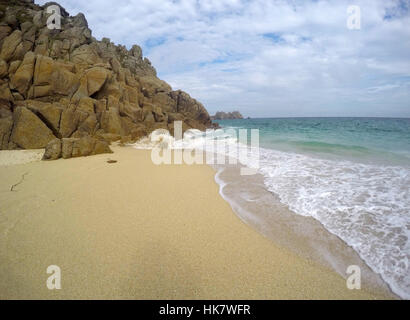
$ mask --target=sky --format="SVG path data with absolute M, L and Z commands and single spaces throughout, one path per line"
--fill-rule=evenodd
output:
M 339 0 L 335 1 L 307 0 L 88 0 L 57 0 L 72 16 L 80 12 L 85 14 L 94 37 L 98 39 L 106 37 L 116 44 L 122 44 L 130 48 L 134 44 L 141 45 L 145 57 L 150 59 L 160 78 L 168 82 L 174 90 L 181 89 L 203 103 L 210 113 L 238 110 L 248 117 L 304 117 L 327 116 L 410 117 L 410 0 Z M 357 7 L 360 9 L 360 30 L 357 23 Z M 355 12 L 347 10 L 350 5 L 355 5 Z M 48 1 L 36 0 L 39 5 Z M 356 29 L 350 28 L 353 22 Z

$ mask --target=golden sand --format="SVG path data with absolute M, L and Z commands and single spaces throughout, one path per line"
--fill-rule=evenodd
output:
M 39 161 L 16 165 L 0 166 L 0 299 L 274 299 L 375 299 L 384 297 L 361 290 L 348 290 L 344 279 L 334 272 L 279 247 L 243 223 L 220 196 L 215 182 L 213 169 L 207 166 L 156 166 L 152 163 L 149 152 L 128 148 L 114 147 L 115 154 L 49 162 Z M 50 264 L 60 266 L 62 274 L 62 289 L 51 291 L 46 288 L 47 268 Z M 16 184 L 14 191 L 10 191 L 11 186 Z M 109 159 L 119 162 L 107 163 Z

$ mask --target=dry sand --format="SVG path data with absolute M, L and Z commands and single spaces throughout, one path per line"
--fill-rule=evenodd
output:
M 347 290 L 345 280 L 336 273 L 279 247 L 242 222 L 219 195 L 213 169 L 207 166 L 154 166 L 147 151 L 116 147 L 114 155 L 102 155 L 85 158 L 47 162 L 40 161 L 17 165 L 0 165 L 0 299 L 253 299 L 375 299 L 384 297 L 361 290 Z M 49 291 L 46 286 L 47 268 L 51 265 L 58 265 L 62 272 L 62 290 Z M 106 162 L 110 159 L 119 161 L 112 164 Z M 11 186 L 16 184 L 14 191 L 10 191 Z

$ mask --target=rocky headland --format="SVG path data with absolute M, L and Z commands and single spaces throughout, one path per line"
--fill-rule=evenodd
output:
M 94 38 L 84 15 L 71 16 L 61 7 L 61 29 L 51 29 L 47 27 L 47 21 L 50 16 L 47 12 L 49 5 L 59 5 L 53 1 L 42 6 L 35 4 L 33 0 L 0 0 L 0 150 L 27 149 L 35 149 L 46 148 L 45 159 L 68 158 L 110 152 L 109 144 L 113 141 L 133 142 L 159 128 L 168 129 L 172 135 L 174 121 L 183 121 L 183 131 L 192 128 L 203 130 L 212 126 L 211 118 L 202 104 L 182 91 L 174 91 L 169 84 L 159 79 L 155 69 L 147 58 L 143 58 L 142 49 L 136 44 L 129 51 L 125 46 L 113 44 L 109 39 L 104 38 L 100 41 Z
M 241 113 L 237 111 L 232 111 L 234 112 L 227 112 L 229 113 L 223 112 L 218 112 L 213 116 L 210 118 L 213 120 L 221 120 L 238 119 L 244 119 Z

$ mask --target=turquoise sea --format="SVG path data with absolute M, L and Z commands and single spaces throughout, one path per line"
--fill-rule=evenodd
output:
M 370 118 L 272 118 L 217 121 L 223 129 L 259 129 L 260 141 L 258 172 L 264 176 L 264 187 L 275 195 L 296 214 L 313 218 L 319 221 L 327 230 L 341 239 L 349 246 L 353 248 L 374 272 L 378 273 L 396 295 L 410 300 L 410 119 Z
M 293 152 L 331 159 L 353 160 L 361 162 L 390 164 L 410 166 L 410 119 L 374 118 L 264 118 L 262 119 L 225 120 L 216 121 L 224 128 L 231 127 L 236 128 L 259 129 L 261 147 L 289 152 Z

